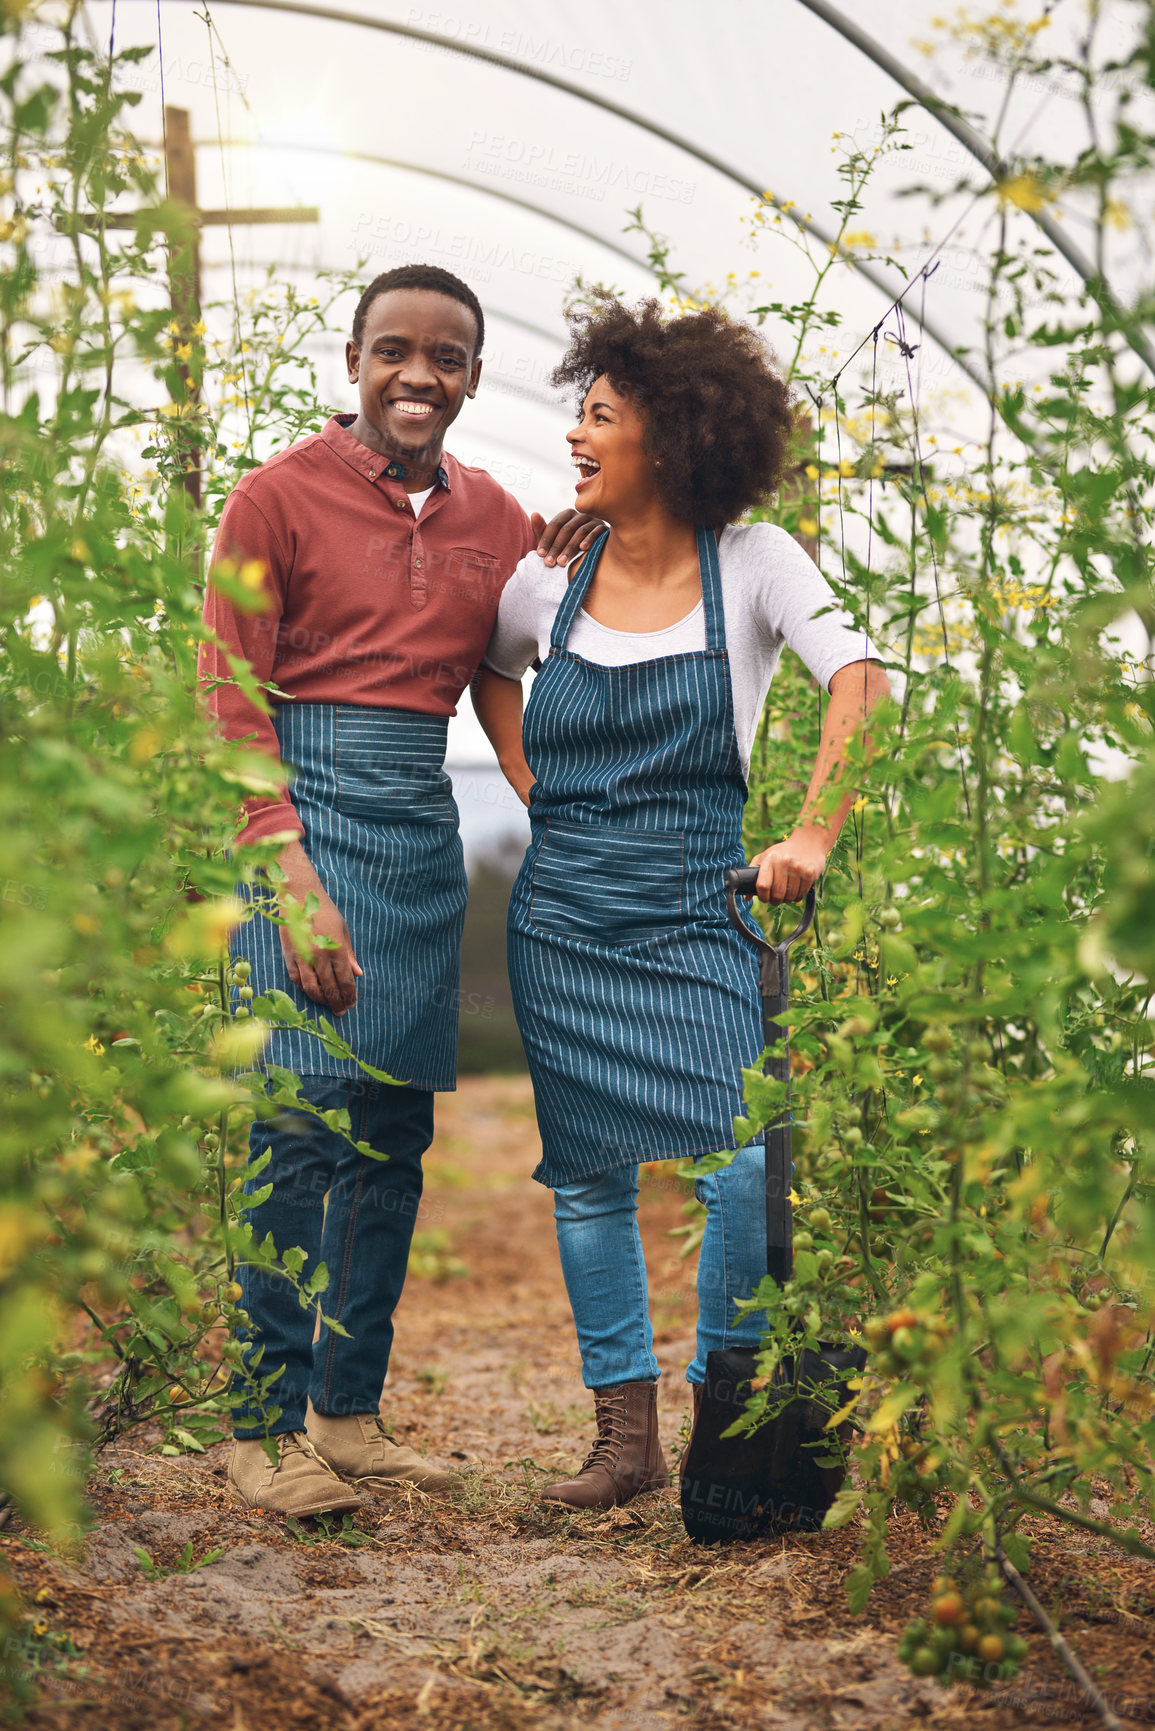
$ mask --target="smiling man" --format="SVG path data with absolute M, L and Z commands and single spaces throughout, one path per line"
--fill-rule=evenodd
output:
M 225 737 L 251 741 L 292 771 L 292 785 L 247 801 L 240 843 L 282 835 L 283 895 L 312 907 L 318 944 L 298 952 L 285 926 L 257 914 L 237 932 L 233 956 L 249 965 L 252 990 L 284 989 L 303 1011 L 341 1017 L 341 1033 L 358 1057 L 403 1084 L 378 1083 L 305 1030 L 275 1032 L 265 1061 L 297 1071 L 305 1099 L 320 1110 L 347 1109 L 352 1142 L 309 1114 L 253 1127 L 251 1156 L 271 1155 L 246 1192 L 271 1189 L 248 1213 L 258 1242 L 270 1234 L 278 1253 L 303 1248 L 306 1277 L 323 1261 L 330 1276 L 322 1307 L 346 1333 L 315 1325 L 288 1279 L 242 1268 L 247 1358 L 269 1393 L 238 1408 L 229 1478 L 237 1502 L 296 1516 L 357 1506 L 357 1486 L 447 1488 L 451 1475 L 389 1438 L 378 1412 L 422 1184 L 421 1158 L 433 1135 L 433 1092 L 455 1087 L 460 936 L 467 892 L 455 806 L 443 764 L 448 720 L 486 650 L 504 582 L 531 546 L 562 564 L 590 539 L 591 518 L 566 510 L 546 527 L 481 470 L 462 465 L 443 449 L 443 438 L 482 376 L 483 312 L 470 287 L 441 268 L 414 264 L 377 276 L 359 300 L 346 356 L 359 407 L 247 474 L 226 502 L 213 563 L 261 562 L 266 610 L 247 614 L 210 583 L 204 613 L 221 647 L 206 652 L 201 669 Z M 226 652 L 244 658 L 270 692 L 272 715 L 260 713 L 232 679 Z M 383 1162 L 357 1152 L 358 1140 L 388 1156 Z

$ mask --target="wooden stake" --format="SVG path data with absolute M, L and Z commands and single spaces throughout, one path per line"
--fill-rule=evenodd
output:
M 194 329 L 200 318 L 200 236 L 197 200 L 195 153 L 192 140 L 189 110 L 168 106 L 164 107 L 166 179 L 170 198 L 183 206 L 189 223 L 188 238 L 171 248 L 169 255 L 169 281 L 176 342 L 188 344 L 194 341 Z M 202 495 L 200 468 L 194 441 L 190 440 L 183 421 L 178 421 L 176 437 L 184 471 L 184 486 L 192 504 L 199 508 Z M 199 401 L 199 386 L 191 368 L 182 363 L 181 372 L 185 387 L 185 402 L 181 405 L 192 418 Z

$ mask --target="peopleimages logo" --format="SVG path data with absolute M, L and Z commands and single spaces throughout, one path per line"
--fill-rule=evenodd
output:
M 377 215 L 361 211 L 354 225 L 354 234 L 358 245 L 371 255 L 384 249 L 405 249 L 407 253 L 435 254 L 471 271 L 475 278 L 490 279 L 494 271 L 508 271 L 557 283 L 569 282 L 576 268 L 571 261 L 529 248 L 512 246 L 498 240 L 486 240 L 466 231 L 444 230 L 435 225 L 415 222 L 386 214 Z
M 464 47 L 482 48 L 533 66 L 557 72 L 569 72 L 624 82 L 631 77 L 632 61 L 597 50 L 562 42 L 550 37 L 539 38 L 519 30 L 494 28 L 489 21 L 463 19 L 460 15 L 411 6 L 406 22 L 411 26 L 430 31 Z
M 533 185 L 568 190 L 582 197 L 600 201 L 612 192 L 691 203 L 696 195 L 696 183 L 626 162 L 595 157 L 578 150 L 564 150 L 541 141 L 530 142 L 503 133 L 474 130 L 468 144 L 465 166 L 478 172 Z

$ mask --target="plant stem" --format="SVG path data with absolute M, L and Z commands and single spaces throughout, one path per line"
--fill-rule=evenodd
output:
M 1078 1684 L 1089 1705 L 1093 1706 L 1108 1731 L 1124 1731 L 1124 1727 L 1082 1665 L 1077 1656 L 1061 1634 L 1018 1571 L 1006 1556 L 1000 1544 L 995 1543 L 993 1554 L 1001 1573 L 1023 1601 L 1047 1637 L 1054 1652 Z

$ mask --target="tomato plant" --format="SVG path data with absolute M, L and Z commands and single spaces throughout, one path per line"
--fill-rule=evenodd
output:
M 218 740 L 196 685 L 204 554 L 220 502 L 241 471 L 324 418 L 302 343 L 325 320 L 328 303 L 270 284 L 214 343 L 200 319 L 183 329 L 169 306 L 165 262 L 187 237 L 187 216 L 165 201 L 125 122 L 136 96 L 117 81 L 136 49 L 110 63 L 79 40 L 70 9 L 54 50 L 22 54 L 19 8 L 0 12 L 9 52 L 0 87 L 0 322 L 2 326 L 0 684 L 0 1057 L 5 1105 L 0 1135 L 0 1487 L 26 1518 L 59 1537 L 81 1523 L 88 1451 L 130 1425 L 155 1422 L 166 1453 L 199 1449 L 220 1436 L 236 1394 L 237 1259 L 273 1261 L 271 1246 L 255 1245 L 237 1210 L 251 1119 L 297 1103 L 295 1077 L 276 1071 L 268 1088 L 255 1064 L 273 1022 L 297 1017 L 288 999 L 254 999 L 242 965 L 229 967 L 226 938 L 244 912 L 236 881 L 271 863 L 275 845 L 232 861 L 228 851 L 241 795 L 268 783 L 267 764 Z M 324 1269 L 302 1273 L 291 1252 L 281 1266 L 307 1306 L 323 1303 Z M 194 463 L 204 474 L 205 511 L 193 507 L 184 477 Z M 262 601 L 243 571 L 231 580 L 252 608 Z M 111 227 L 113 208 L 136 210 L 135 228 Z

